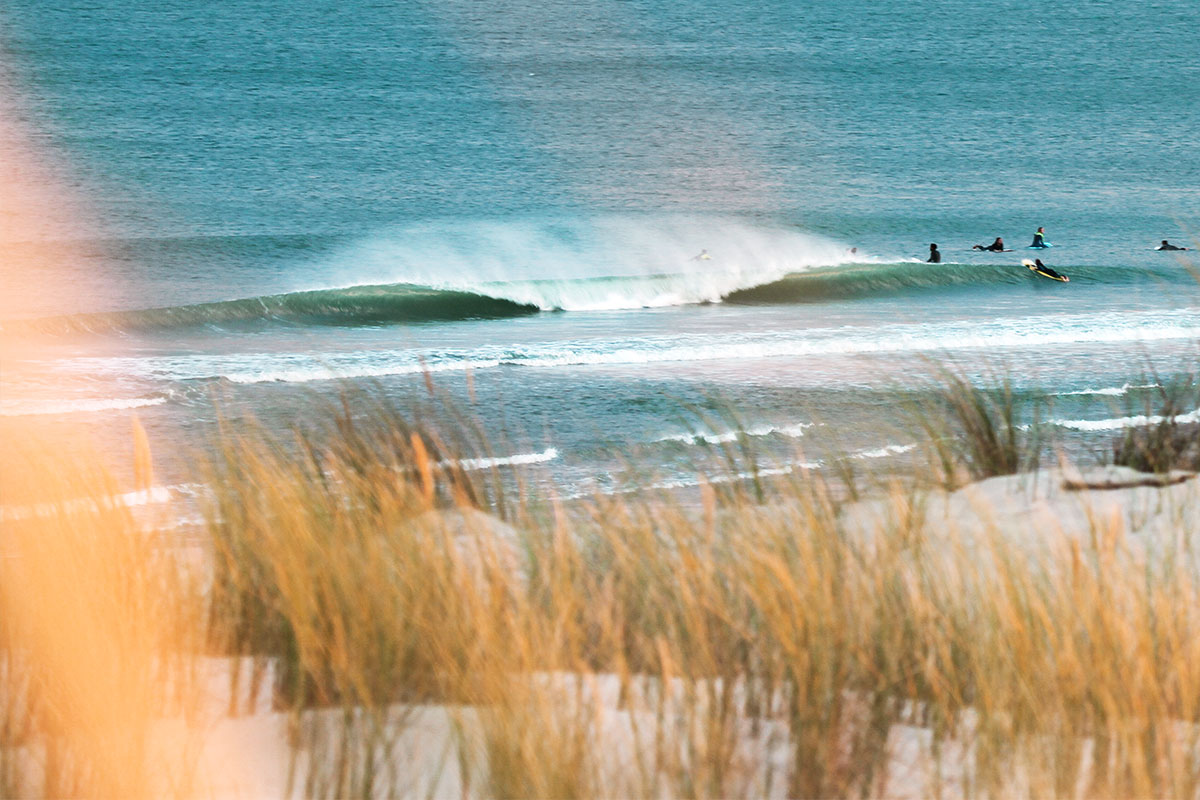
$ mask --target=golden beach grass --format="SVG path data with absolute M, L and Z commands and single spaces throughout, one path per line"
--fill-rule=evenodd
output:
M 458 453 L 433 433 L 388 415 L 336 419 L 327 431 L 276 442 L 252 426 L 225 430 L 204 474 L 211 491 L 204 587 L 124 508 L 96 500 L 118 492 L 93 463 L 62 464 L 26 450 L 6 476 L 6 500 L 36 485 L 39 512 L 4 519 L 4 790 L 12 794 L 135 796 L 191 789 L 192 750 L 180 744 L 169 764 L 146 740 L 156 721 L 179 713 L 190 662 L 202 654 L 250 656 L 269 673 L 272 702 L 292 718 L 292 793 L 334 797 L 428 793 L 438 784 L 399 770 L 413 710 L 434 705 L 449 709 L 457 731 L 448 760 L 467 794 L 500 797 L 706 796 L 874 797 L 913 790 L 955 796 L 1195 797 L 1200 791 L 1200 578 L 1194 545 L 1200 513 L 1178 513 L 1174 541 L 1132 548 L 1124 518 L 1096 517 L 1078 536 L 1051 529 L 1014 532 L 926 514 L 924 492 L 897 486 L 883 493 L 884 521 L 859 525 L 818 473 L 798 472 L 771 483 L 701 486 L 696 501 L 656 490 L 564 502 L 508 495 L 506 522 L 486 512 L 503 480 L 457 467 Z M 917 780 L 896 769 L 905 760 L 922 770 Z

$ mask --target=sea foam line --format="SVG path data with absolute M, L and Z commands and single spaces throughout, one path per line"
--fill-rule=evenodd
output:
M 1155 425 L 1168 421 L 1167 417 L 1156 415 L 1137 415 L 1124 417 L 1096 420 L 1053 420 L 1049 423 L 1064 428 L 1082 431 L 1095 431 L 1114 430 Z M 1182 424 L 1200 422 L 1200 409 L 1170 418 L 1171 422 Z
M 1054 393 L 1055 396 L 1123 396 L 1133 389 L 1143 389 L 1158 388 L 1160 384 L 1132 384 L 1126 383 L 1119 387 L 1107 387 L 1096 389 L 1087 389 Z
M 912 451 L 918 446 L 915 444 L 908 444 L 906 445 L 887 445 L 880 448 L 864 450 L 853 454 L 853 458 L 870 459 L 884 458 Z
M 663 442 L 680 442 L 686 444 L 722 444 L 736 441 L 743 435 L 750 437 L 762 437 L 776 434 L 792 438 L 799 438 L 803 436 L 806 428 L 812 427 L 812 423 L 798 423 L 789 425 L 767 425 L 728 431 L 721 433 L 687 433 L 664 435 L 652 441 L 656 443 Z
M 453 462 L 463 469 L 468 471 L 486 469 L 502 466 L 524 465 L 549 462 L 558 458 L 560 453 L 557 448 L 551 447 L 543 451 L 534 453 L 527 453 L 501 457 L 489 457 L 470 459 L 463 459 Z M 449 462 L 441 462 L 441 466 L 447 466 Z
M 72 413 L 95 412 L 114 410 L 122 410 L 159 405 L 166 402 L 166 398 L 126 398 L 42 401 L 27 400 L 10 403 L 0 403 L 0 416 L 58 415 Z
M 60 513 L 70 514 L 123 507 L 135 507 L 169 502 L 174 493 L 185 493 L 193 490 L 194 484 L 182 484 L 171 486 L 160 486 L 113 495 L 91 498 L 85 497 L 40 503 L 30 506 L 0 506 L 0 520 L 16 520 L 50 516 Z
M 1023 347 L 1077 343 L 1128 343 L 1200 338 L 1200 316 L 1193 310 L 1171 313 L 1019 318 L 980 323 L 965 322 L 815 329 L 744 334 L 732 341 L 727 334 L 633 337 L 627 339 L 549 342 L 523 346 L 486 346 L 465 350 L 378 350 L 348 353 L 246 353 L 237 355 L 99 359 L 75 359 L 64 363 L 73 368 L 110 370 L 157 379 L 181 380 L 223 378 L 235 383 L 302 382 L 514 367 L 547 368 L 582 366 L 611 366 L 815 356 Z

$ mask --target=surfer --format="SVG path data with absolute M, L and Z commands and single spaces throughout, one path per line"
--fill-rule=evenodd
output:
M 692 258 L 691 261 L 708 260 L 712 259 L 710 255 L 706 249 L 702 249 L 701 252 Z
M 1064 282 L 1068 280 L 1067 278 L 1054 270 L 1043 264 L 1040 259 L 1035 259 L 1034 266 L 1038 272 L 1057 280 L 1064 281 Z
M 1028 247 L 1035 248 L 1046 248 L 1050 246 L 1045 241 L 1044 227 L 1039 226 L 1034 235 L 1032 244 Z
M 987 246 L 975 244 L 972 249 L 974 250 L 994 252 L 1001 252 L 1005 251 L 1004 243 L 1001 237 L 997 237 L 993 243 Z
M 1154 248 L 1159 251 L 1185 251 L 1189 248 L 1172 245 L 1168 242 L 1169 241 L 1164 239 L 1159 247 Z
M 929 245 L 930 249 L 929 257 L 926 263 L 941 263 L 941 254 L 936 243 L 932 243 Z

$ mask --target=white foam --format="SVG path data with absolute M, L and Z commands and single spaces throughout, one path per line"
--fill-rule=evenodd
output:
M 550 447 L 543 451 L 534 453 L 527 453 L 501 457 L 491 457 L 471 459 L 463 459 L 456 462 L 459 467 L 467 471 L 486 469 L 502 466 L 524 465 L 549 462 L 558 458 L 560 453 L 556 448 Z
M 667 435 L 657 438 L 653 442 L 679 442 L 687 444 L 698 444 L 702 442 L 709 444 L 719 444 L 737 441 L 743 435 L 750 437 L 762 437 L 772 435 L 778 435 L 794 438 L 802 437 L 806 428 L 811 427 L 812 423 L 799 423 L 797 424 L 777 426 L 767 425 L 718 433 L 687 433 Z
M 820 461 L 808 462 L 789 462 L 775 467 L 764 467 L 757 470 L 711 476 L 699 475 L 659 481 L 649 484 L 615 488 L 596 489 L 591 491 L 581 491 L 565 495 L 563 499 L 568 500 L 592 497 L 596 495 L 614 496 L 635 493 L 648 490 L 667 490 L 691 488 L 705 484 L 724 484 L 751 480 L 757 477 L 777 477 L 820 468 L 824 465 Z
M 0 519 L 24 519 L 50 516 L 60 513 L 76 513 L 118 507 L 135 507 L 170 502 L 173 492 L 189 492 L 193 485 L 189 484 L 183 484 L 176 486 L 163 486 L 94 498 L 74 498 L 53 502 L 41 503 L 31 506 L 0 506 Z
M 13 402 L 0 400 L 0 416 L 55 415 L 74 413 L 88 413 L 115 410 L 122 410 L 159 405 L 166 402 L 166 398 L 132 398 L 53 400 L 44 401 L 24 400 Z
M 725 360 L 743 362 L 767 358 L 1056 346 L 1071 344 L 1133 344 L 1159 341 L 1200 339 L 1200 312 L 1192 309 L 1150 313 L 1142 312 L 1022 317 L 978 322 L 968 321 L 757 332 L 700 334 L 558 341 L 508 346 L 489 345 L 459 350 L 376 350 L 316 353 L 252 353 L 139 358 L 77 359 L 65 363 L 87 371 L 98 370 L 172 380 L 223 378 L 237 383 L 302 382 L 514 367 L 628 366 Z
M 379 377 L 397 375 L 462 371 L 473 369 L 487 369 L 500 366 L 502 362 L 496 359 L 479 359 L 453 362 L 433 363 L 419 359 L 411 363 L 391 364 L 385 366 L 365 365 L 360 367 L 317 364 L 306 368 L 286 369 L 261 372 L 255 371 L 235 371 L 214 377 L 222 377 L 234 383 L 249 384 L 269 382 L 307 382 L 327 380 Z
M 1061 427 L 1082 431 L 1094 431 L 1117 430 L 1128 428 L 1156 425 L 1168 421 L 1167 417 L 1156 415 L 1136 415 L 1123 417 L 1097 420 L 1052 420 L 1051 424 Z M 1173 423 L 1189 423 L 1200 422 L 1200 409 L 1170 418 Z
M 861 451 L 852 455 L 856 458 L 869 459 L 883 458 L 905 453 L 911 451 L 917 447 L 916 443 L 906 445 L 889 445 L 879 448 Z
M 1086 396 L 1090 395 L 1099 396 L 1122 396 L 1128 393 L 1132 389 L 1138 389 L 1157 388 L 1159 384 L 1141 384 L 1135 385 L 1126 383 L 1119 387 L 1107 387 L 1096 389 L 1086 389 L 1074 391 L 1058 392 L 1054 396 Z

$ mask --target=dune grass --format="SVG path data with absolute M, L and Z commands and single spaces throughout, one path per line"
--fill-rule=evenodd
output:
M 1175 380 L 1162 381 L 1156 376 L 1153 383 L 1154 389 L 1145 399 L 1140 412 L 1148 424 L 1128 427 L 1113 441 L 1112 462 L 1117 465 L 1128 466 L 1143 472 L 1164 473 L 1175 469 L 1200 471 L 1200 422 L 1194 418 L 1200 407 L 1200 377 L 1189 375 Z
M 1008 373 L 992 374 L 982 385 L 961 372 L 949 367 L 934 365 L 932 380 L 921 395 L 923 401 L 910 405 L 909 415 L 923 433 L 931 465 L 939 482 L 949 488 L 974 480 L 1015 473 L 1036 468 L 1044 445 L 1039 424 L 1042 409 L 1035 403 L 1032 418 L 1024 421 L 1020 416 L 1021 402 Z
M 186 708 L 187 664 L 201 656 L 229 656 L 231 685 L 264 673 L 274 709 L 291 720 L 290 794 L 323 797 L 425 796 L 456 785 L 455 794 L 501 797 L 687 796 L 872 797 L 904 792 L 948 796 L 1196 797 L 1200 792 L 1200 568 L 1195 549 L 1200 513 L 1179 513 L 1174 541 L 1132 548 L 1124 519 L 1097 514 L 1084 532 L 1012 531 L 927 513 L 928 492 L 898 485 L 869 501 L 883 513 L 864 517 L 816 472 L 700 486 L 695 502 L 659 490 L 570 501 L 521 495 L 520 483 L 461 467 L 461 458 L 479 453 L 387 409 L 345 409 L 283 441 L 247 425 L 225 428 L 202 473 L 211 490 L 203 587 L 122 507 L 69 500 L 117 493 L 82 465 L 29 464 L 15 481 L 35 484 L 49 513 L 4 520 L 1 779 L 12 794 L 140 796 L 159 793 L 162 749 L 148 744 L 156 721 Z M 943 402 L 970 438 L 949 462 L 988 475 L 1022 466 L 1010 394 L 985 395 L 950 381 Z M 446 709 L 450 722 L 439 774 L 406 770 L 415 726 L 432 707 Z M 193 790 L 191 749 L 178 747 L 170 785 L 182 796 Z
M 238 492 L 215 527 L 218 620 L 237 620 L 240 650 L 272 659 L 282 677 L 276 700 L 293 709 L 330 704 L 375 709 L 380 721 L 396 702 L 434 702 L 483 709 L 481 740 L 463 737 L 463 774 L 472 791 L 495 796 L 547 796 L 783 794 L 802 797 L 886 794 L 893 780 L 897 729 L 918 730 L 933 785 L 967 796 L 1028 792 L 1106 796 L 1194 795 L 1200 773 L 1195 750 L 1200 697 L 1197 572 L 1188 530 L 1180 530 L 1180 547 L 1140 555 L 1124 547 L 1121 520 L 1098 521 L 1084 539 L 1057 539 L 1031 559 L 1028 544 L 997 530 L 975 542 L 958 539 L 953 520 L 926 520 L 912 490 L 893 490 L 885 523 L 865 529 L 847 524 L 835 494 L 814 474 L 765 484 L 702 489 L 699 509 L 660 493 L 603 497 L 545 509 L 515 499 L 511 528 L 475 515 L 474 495 L 417 434 L 380 431 L 368 441 L 390 441 L 396 461 L 363 471 L 361 457 L 309 441 L 304 466 L 250 440 L 234 448 L 228 490 Z M 1014 469 L 1011 435 L 994 423 L 973 456 Z M 979 420 L 978 397 L 952 384 L 964 418 Z M 336 795 L 369 793 L 354 782 L 334 785 Z M 618 698 L 607 705 L 596 698 L 605 685 Z

